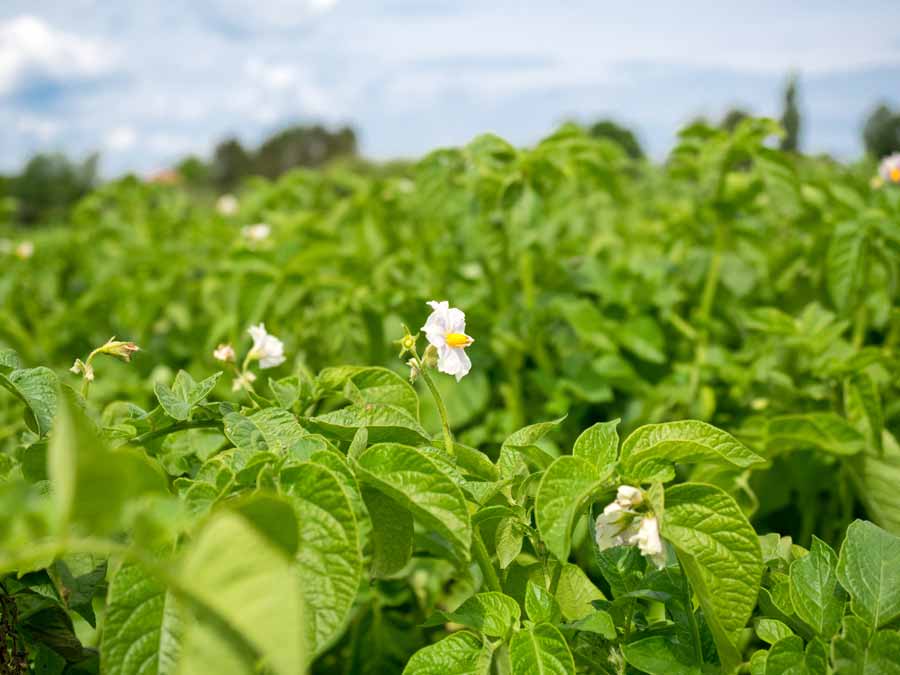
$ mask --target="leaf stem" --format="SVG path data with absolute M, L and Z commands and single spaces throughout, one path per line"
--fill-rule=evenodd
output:
M 694 612 L 693 605 L 693 594 L 688 581 L 686 572 L 679 555 L 679 564 L 682 581 L 682 587 L 684 595 L 685 607 L 688 617 L 689 625 L 691 630 L 696 664 L 702 668 L 703 662 L 702 646 L 700 639 L 699 629 Z
M 219 420 L 195 420 L 193 421 L 181 421 L 166 427 L 145 433 L 130 440 L 129 443 L 139 445 L 151 440 L 165 436 L 169 434 L 184 430 L 198 428 L 221 428 L 223 423 Z

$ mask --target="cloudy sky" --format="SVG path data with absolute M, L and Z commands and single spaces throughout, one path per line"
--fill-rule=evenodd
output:
M 663 156 L 680 124 L 699 114 L 718 116 L 733 104 L 774 116 L 780 109 L 780 91 L 789 70 L 800 72 L 804 148 L 852 158 L 860 152 L 859 131 L 865 115 L 879 99 L 900 106 L 900 4 L 897 0 L 760 2 L 707 1 L 626 3 L 601 1 L 457 0 L 127 0 L 2 0 L 0 10 L 0 170 L 17 169 L 32 152 L 57 149 L 78 155 L 100 150 L 106 174 L 160 169 L 187 153 L 207 154 L 219 139 L 232 134 L 253 145 L 280 126 L 297 121 L 353 124 L 359 130 L 364 153 L 377 158 L 418 155 L 437 146 L 464 143 L 479 132 L 493 131 L 521 145 L 535 141 L 562 120 L 614 117 L 633 127 L 654 156 Z

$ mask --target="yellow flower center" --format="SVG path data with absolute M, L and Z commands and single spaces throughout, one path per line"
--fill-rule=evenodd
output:
M 469 346 L 475 341 L 467 335 L 458 333 L 448 333 L 445 337 L 446 343 L 453 348 L 464 348 Z
M 895 167 L 890 170 L 889 175 L 891 181 L 896 183 L 900 181 L 900 168 Z

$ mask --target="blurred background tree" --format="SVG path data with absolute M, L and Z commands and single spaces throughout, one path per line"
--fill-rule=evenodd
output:
M 642 159 L 644 156 L 644 152 L 635 134 L 628 128 L 608 119 L 604 119 L 592 124 L 589 128 L 590 135 L 596 138 L 602 138 L 611 140 L 620 145 L 631 158 L 636 159 Z
M 900 113 L 892 111 L 886 104 L 880 104 L 866 120 L 863 130 L 863 138 L 866 151 L 877 159 L 895 152 L 900 152 Z
M 780 146 L 782 150 L 790 152 L 799 152 L 799 139 L 801 124 L 801 118 L 797 103 L 797 95 L 798 81 L 796 75 L 791 75 L 786 86 L 784 93 L 784 100 L 783 111 L 781 119 L 781 124 L 785 131 L 785 135 L 782 139 Z
M 0 181 L 0 198 L 14 202 L 14 220 L 24 225 L 33 225 L 64 217 L 69 206 L 90 192 L 98 182 L 98 155 L 94 154 L 79 162 L 58 153 L 36 155 L 29 160 L 20 174 L 3 177 Z

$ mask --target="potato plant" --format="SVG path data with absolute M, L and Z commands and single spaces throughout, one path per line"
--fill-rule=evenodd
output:
M 120 181 L 85 198 L 66 224 L 35 235 L 33 256 L 8 261 L 0 282 L 0 442 L 0 673 L 373 673 L 444 674 L 895 673 L 900 660 L 900 458 L 898 406 L 900 187 L 869 185 L 870 167 L 845 167 L 770 150 L 772 123 L 748 119 L 733 134 L 701 127 L 686 129 L 665 167 L 634 163 L 616 147 L 566 127 L 533 148 L 520 150 L 488 135 L 459 150 L 440 150 L 400 173 L 364 175 L 341 169 L 249 184 L 224 216 L 175 188 Z

